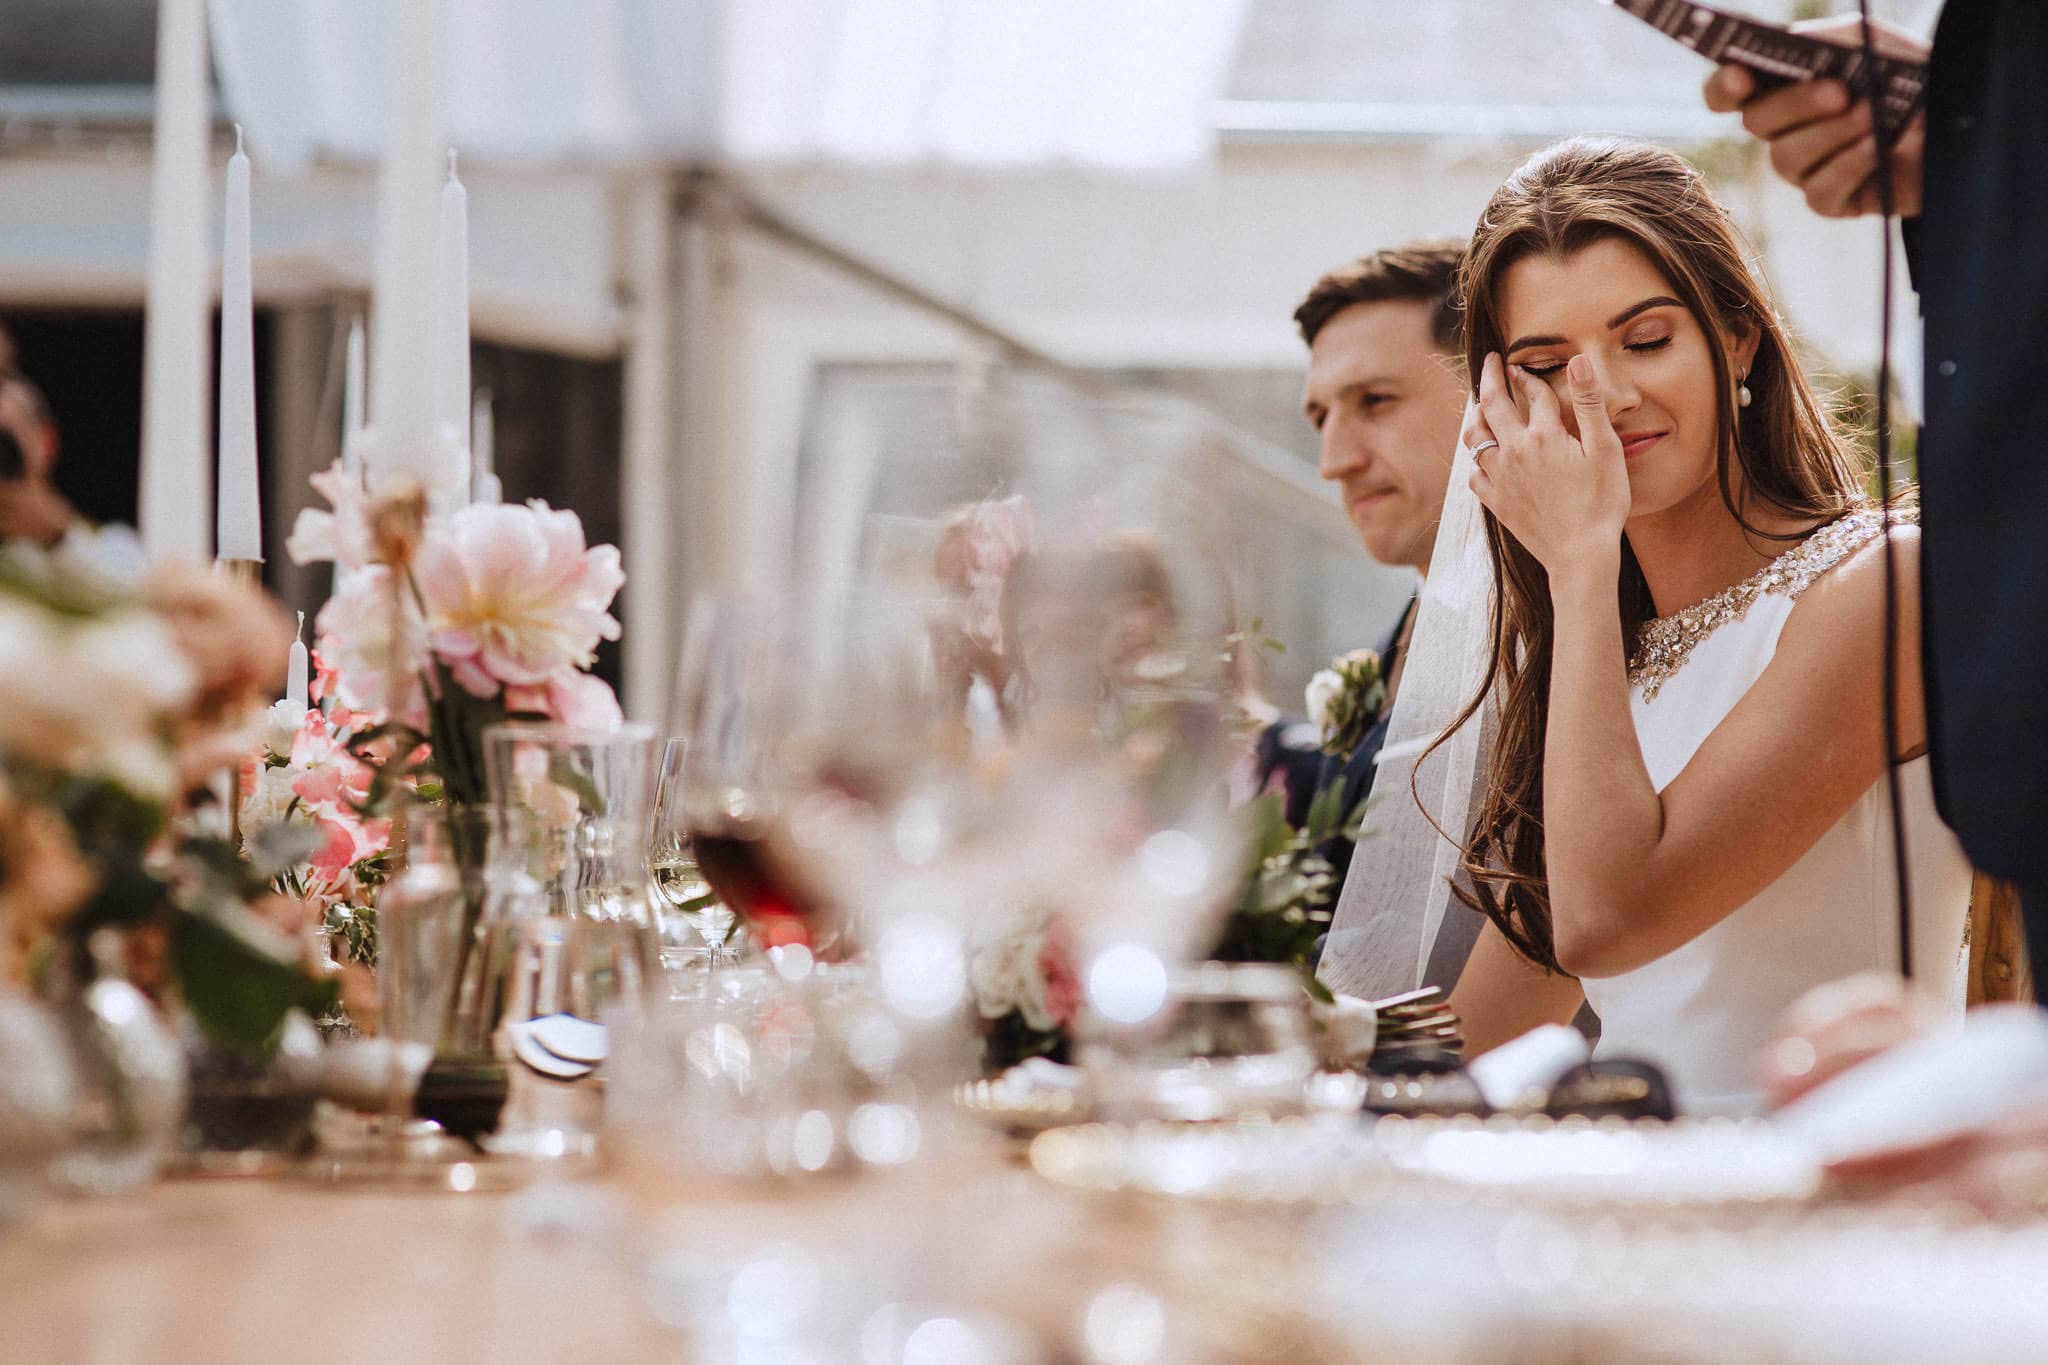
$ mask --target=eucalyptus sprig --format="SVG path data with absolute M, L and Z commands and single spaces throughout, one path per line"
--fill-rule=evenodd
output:
M 1245 806 L 1245 817 L 1252 822 L 1248 871 L 1241 896 L 1229 915 L 1214 958 L 1230 961 L 1290 963 L 1302 970 L 1313 993 L 1321 990 L 1313 972 L 1319 941 L 1329 928 L 1340 884 L 1334 868 L 1322 849 L 1335 840 L 1356 842 L 1369 802 L 1362 800 L 1347 812 L 1341 782 L 1324 787 L 1312 800 L 1304 822 L 1298 829 L 1288 823 L 1279 793 L 1265 794 Z

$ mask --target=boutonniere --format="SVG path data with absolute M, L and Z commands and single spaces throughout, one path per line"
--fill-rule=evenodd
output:
M 1314 674 L 1307 685 L 1305 697 L 1308 719 L 1321 730 L 1323 751 L 1337 756 L 1352 753 L 1376 719 L 1387 695 L 1378 651 L 1360 648 L 1333 658 L 1331 666 Z

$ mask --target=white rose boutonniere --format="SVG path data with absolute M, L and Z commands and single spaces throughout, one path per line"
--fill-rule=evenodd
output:
M 1323 751 L 1335 755 L 1349 754 L 1359 743 L 1376 718 L 1387 696 L 1378 651 L 1360 648 L 1335 657 L 1330 667 L 1319 671 L 1310 679 L 1304 695 L 1308 719 L 1321 730 Z

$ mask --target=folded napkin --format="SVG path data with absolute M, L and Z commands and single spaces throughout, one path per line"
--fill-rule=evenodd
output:
M 1374 1053 L 1378 1029 L 1378 1015 L 1375 1006 L 1366 999 L 1339 993 L 1329 1004 L 1311 1001 L 1311 1016 L 1321 1030 L 1323 1060 L 1326 1065 L 1339 1068 L 1363 1069 Z
M 1472 1060 L 1465 1069 L 1490 1107 L 1499 1111 L 1542 1106 L 1549 1089 L 1565 1073 L 1588 1060 L 1591 1051 L 1583 1035 L 1573 1027 L 1547 1023 Z
M 1995 1005 L 1969 1011 L 1960 1027 L 1928 1035 L 1854 1066 L 1779 1110 L 1774 1119 L 1785 1134 L 1807 1145 L 1827 1164 L 1918 1148 L 1981 1129 L 2048 1103 L 2048 1012 L 2026 1005 Z

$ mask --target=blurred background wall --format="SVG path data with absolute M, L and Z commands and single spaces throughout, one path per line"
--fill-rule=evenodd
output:
M 831 386 L 883 374 L 914 402 L 947 404 L 1018 344 L 1094 379 L 1173 394 L 1231 432 L 1244 609 L 1287 646 L 1267 667 L 1270 692 L 1286 707 L 1329 654 L 1378 638 L 1409 589 L 1402 574 L 1372 565 L 1315 475 L 1315 446 L 1298 413 L 1303 352 L 1288 315 L 1316 275 L 1361 253 L 1420 235 L 1464 234 L 1498 180 L 1533 149 L 1573 132 L 1650 136 L 1693 156 L 1737 215 L 1815 363 L 1852 399 L 1876 365 L 1878 229 L 1815 220 L 1732 125 L 1699 105 L 1703 62 L 1594 0 L 594 0 L 450 0 L 450 132 L 469 188 L 476 384 L 491 388 L 505 495 L 567 504 L 627 555 L 627 652 L 604 659 L 637 717 L 663 718 L 682 604 L 695 586 L 774 578 L 806 487 L 806 424 Z M 65 443 L 60 484 L 91 517 L 133 518 L 155 12 L 151 0 L 0 0 L 0 319 L 17 335 L 21 367 L 49 391 Z M 218 165 L 244 122 L 255 167 L 254 244 L 269 582 L 310 612 L 327 590 L 326 574 L 296 570 L 282 548 L 309 474 L 338 450 L 342 339 L 367 300 L 389 0 L 213 0 Z M 1910 411 L 1918 353 L 1911 292 L 1901 289 L 1897 364 Z M 1811 17 L 1854 5 L 1750 0 L 1759 18 Z M 1927 31 L 1934 0 L 1893 0 L 1876 11 Z

